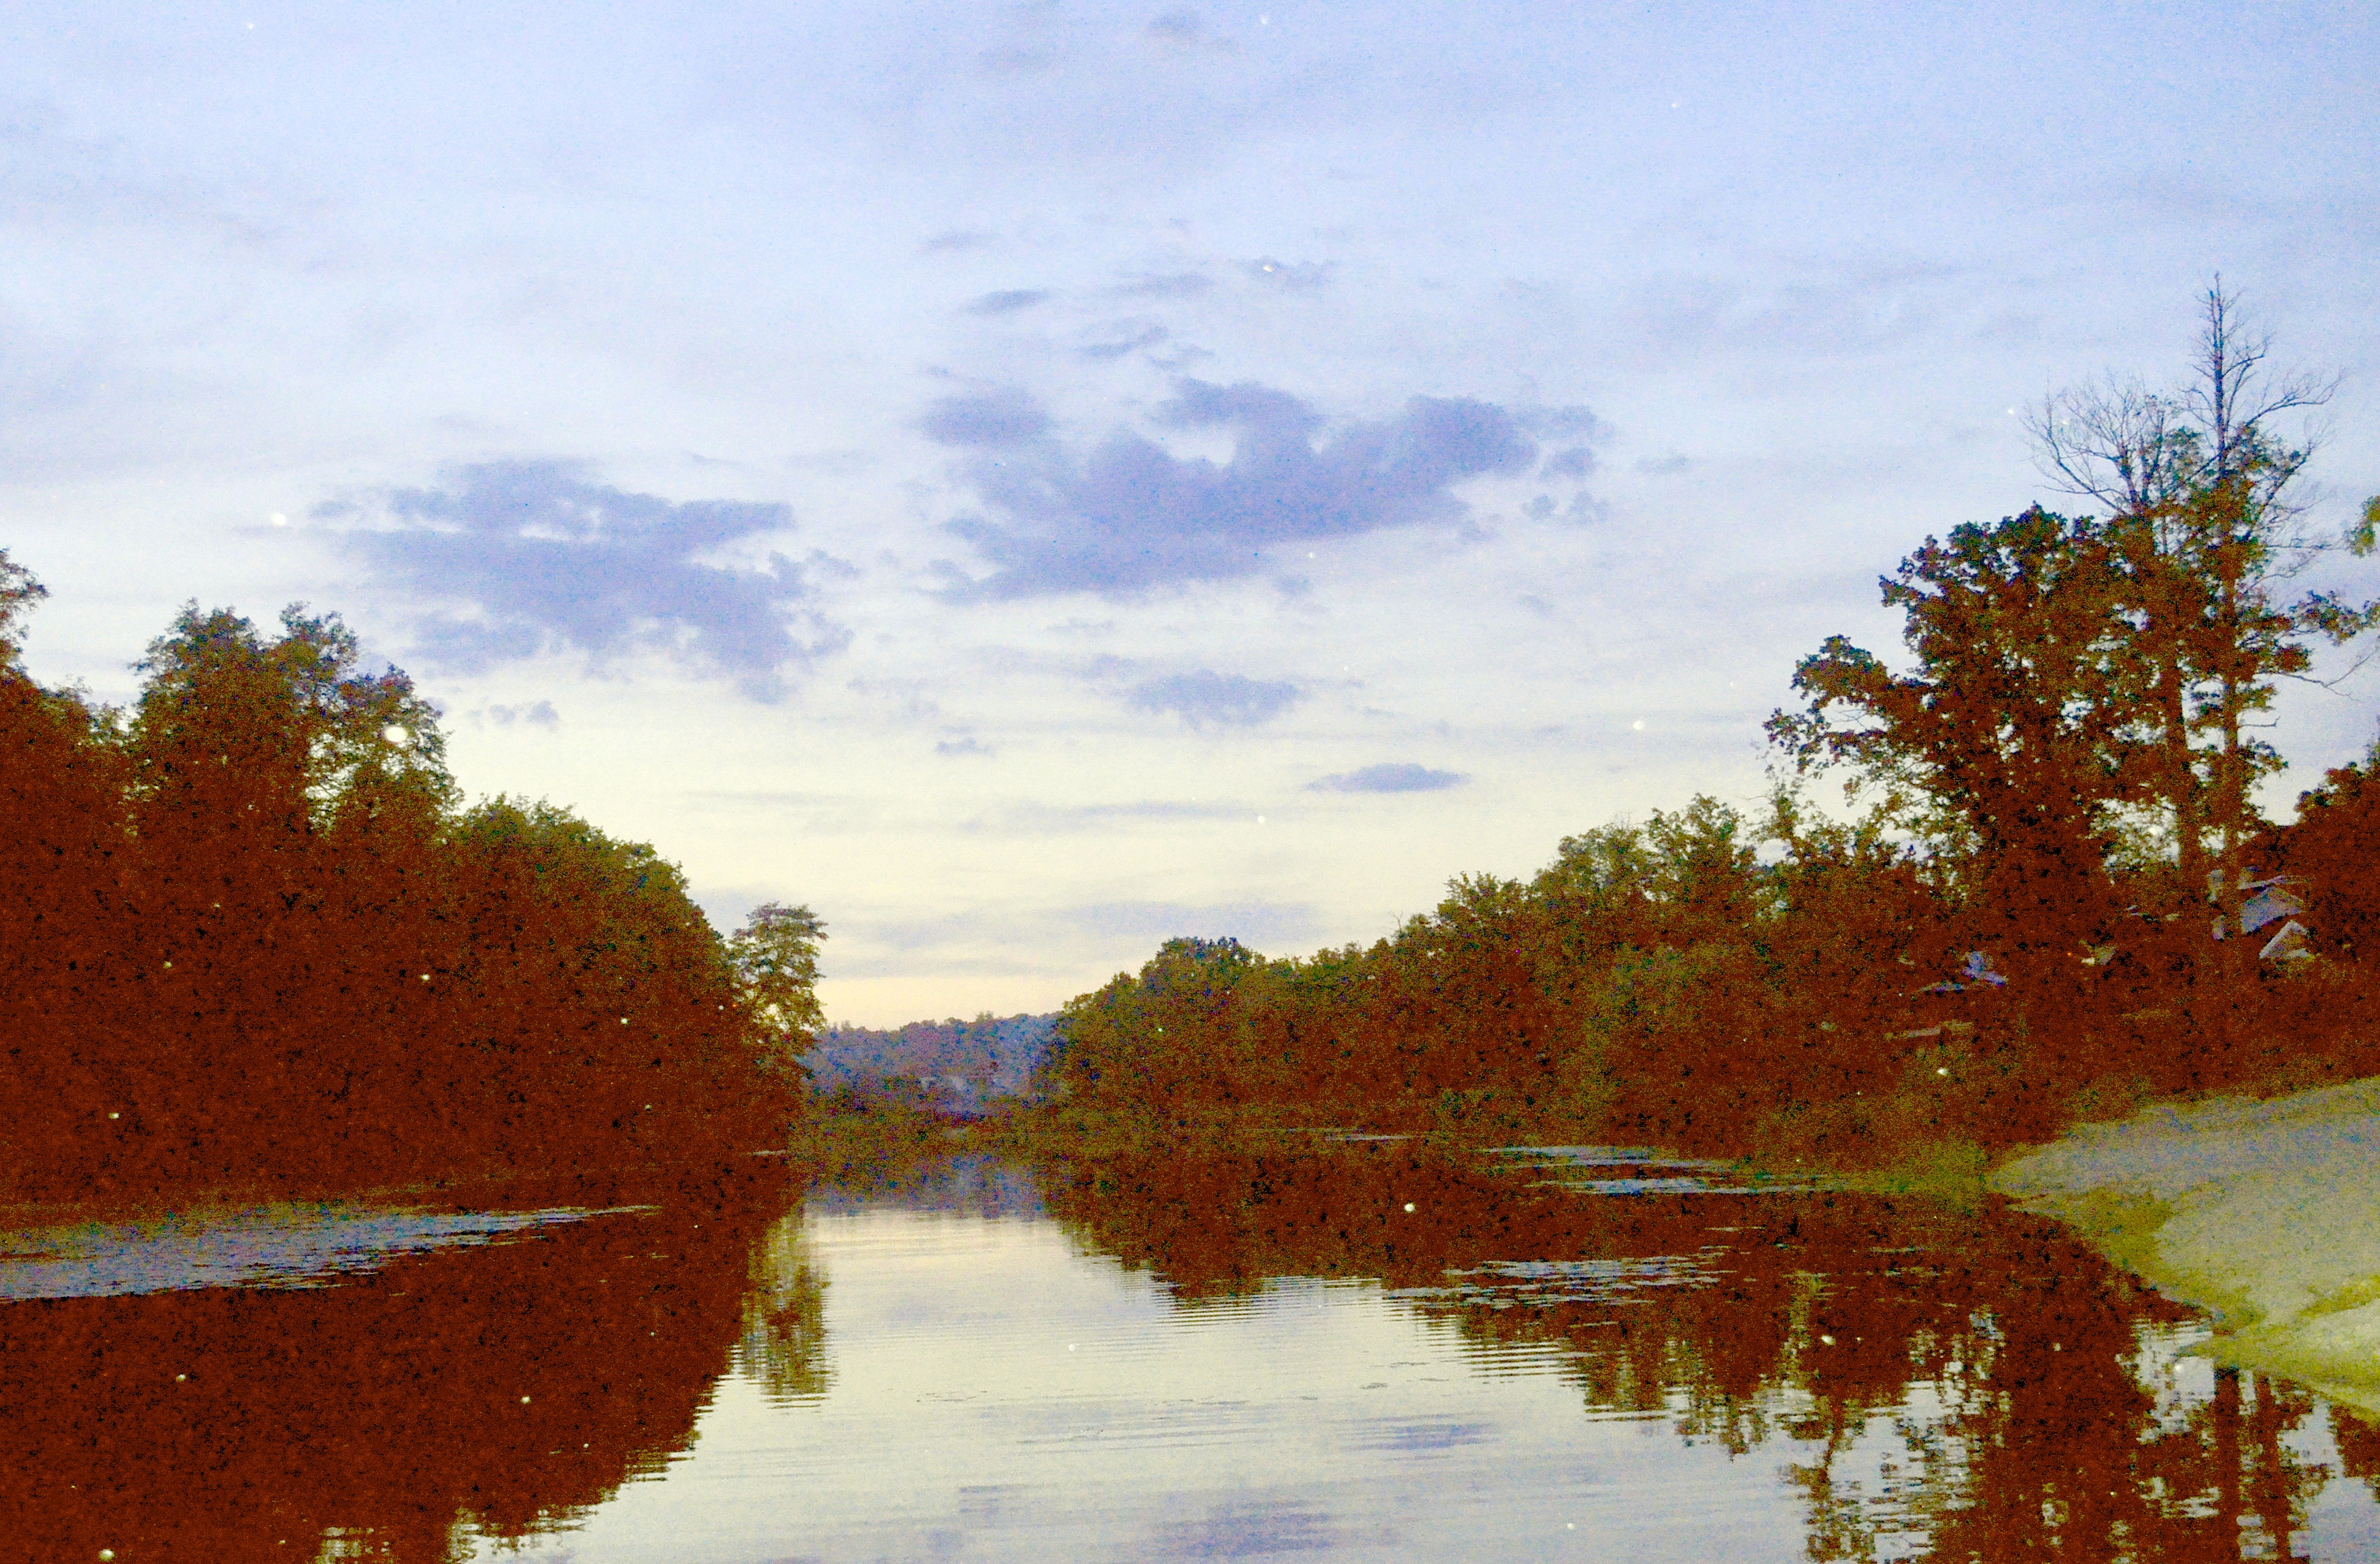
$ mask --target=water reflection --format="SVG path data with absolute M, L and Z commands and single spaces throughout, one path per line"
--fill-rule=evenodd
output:
M 1575 1154 L 1587 1190 L 1627 1185 L 1624 1198 L 1585 1198 L 1526 1170 L 1437 1154 L 1416 1143 L 1376 1142 L 1255 1154 L 1115 1157 L 1050 1165 L 1051 1210 L 1087 1243 L 1159 1277 L 1186 1306 L 1259 1292 L 1276 1277 L 1376 1278 L 1424 1316 L 1452 1324 L 1487 1376 L 1554 1350 L 1589 1414 L 1661 1416 L 1685 1446 L 1709 1442 L 1740 1456 L 1783 1438 L 1795 1442 L 1786 1472 L 1802 1497 L 1808 1558 L 2192 1559 L 2290 1557 L 2332 1470 L 2300 1454 L 2314 1400 L 2288 1385 L 2178 1358 L 2204 1330 L 2194 1315 L 2138 1286 L 2051 1223 L 2002 1211 L 1961 1216 L 1882 1196 L 1723 1187 L 1708 1167 L 1612 1169 L 1610 1158 Z M 2370 1481 L 2380 1442 L 2348 1414 L 2333 1412 L 2339 1464 Z
M 655 1472 L 690 1443 L 698 1411 L 735 1359 L 787 1396 L 820 1388 L 819 1278 L 800 1263 L 798 1214 L 785 1222 L 783 1181 L 737 1178 L 633 1188 L 585 1184 L 505 1191 L 508 1212 L 332 1212 L 310 1238 L 292 1211 L 216 1224 L 192 1219 L 110 1223 L 152 1239 L 136 1269 L 161 1289 L 106 1286 L 0 1307 L 0 1535 L 21 1558 L 218 1559 L 334 1556 L 430 1560 L 449 1558 L 456 1526 L 512 1537 L 598 1506 L 634 1474 Z M 205 1285 L 228 1254 L 238 1286 Z M 460 1249 L 426 1241 L 460 1231 L 482 1240 Z M 173 1279 L 175 1254 L 199 1267 Z M 107 1255 L 85 1254 L 107 1280 Z
M 747 1267 L 742 1329 L 736 1348 L 738 1367 L 759 1385 L 769 1400 L 780 1404 L 813 1401 L 825 1394 L 831 1384 L 824 1328 L 825 1273 L 811 1253 L 802 1209 L 798 1205 L 771 1222 L 755 1243 Z
M 2219 1372 L 2191 1350 L 2206 1329 L 2040 1221 L 1728 1182 L 1723 1170 L 1589 1148 L 1498 1159 L 1435 1153 L 1418 1142 L 1281 1143 L 1265 1149 L 1010 1161 L 986 1157 L 889 1159 L 811 1183 L 527 1189 L 444 1209 L 270 1211 L 241 1221 L 117 1222 L 135 1259 L 52 1223 L 7 1240 L 35 1267 L 79 1242 L 90 1278 L 185 1279 L 165 1290 L 0 1303 L 0 1555 L 48 1558 L 368 1558 L 752 1561 L 777 1558 L 1676 1558 L 2209 1559 L 2380 1557 L 2380 1434 L 2290 1385 Z

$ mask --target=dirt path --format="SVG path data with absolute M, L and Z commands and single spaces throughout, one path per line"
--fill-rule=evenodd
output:
M 2367 1411 L 2380 1412 L 2380 1077 L 2265 1101 L 2228 1097 L 2191 1106 L 2155 1105 L 2119 1123 L 2084 1126 L 1997 1170 L 1989 1184 L 2025 1207 L 2064 1218 L 2167 1293 L 2216 1312 L 2219 1356 L 2288 1376 Z

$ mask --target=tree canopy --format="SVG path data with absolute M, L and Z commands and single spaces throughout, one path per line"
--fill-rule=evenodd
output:
M 103 711 L 30 682 L 16 656 L 18 625 L 42 588 L 0 553 L 0 930 L 16 969 L 0 997 L 0 1088 L 18 1109 L 0 1128 L 0 1195 L 170 1185 L 348 1183 L 463 1172 L 655 1162 L 781 1145 L 803 1101 L 784 1034 L 815 1022 L 817 920 L 799 909 L 764 908 L 755 917 L 769 961 L 718 938 L 690 897 L 682 874 L 647 844 L 615 839 L 557 805 L 499 798 L 465 806 L 448 770 L 436 711 L 400 670 L 364 671 L 354 634 L 336 617 L 292 605 L 273 633 L 229 611 L 186 607 L 139 664 L 142 688 L 128 712 Z

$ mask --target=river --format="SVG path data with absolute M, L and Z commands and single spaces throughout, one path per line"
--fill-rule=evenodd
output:
M 2288 1382 L 2215 1367 L 2204 1318 L 2139 1287 L 2044 1219 L 1733 1182 L 1722 1170 L 1587 1147 L 1494 1156 L 1437 1152 L 1409 1141 L 1293 1141 L 1263 1147 L 1021 1161 L 964 1155 L 808 1178 L 789 1170 L 464 1190 L 374 1202 L 0 1216 L 0 1528 L 7 1558 L 623 1560 L 1625 1558 L 1630 1560 L 2380 1558 L 2380 1431 Z

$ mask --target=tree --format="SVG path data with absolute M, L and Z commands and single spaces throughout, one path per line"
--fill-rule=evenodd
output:
M 1045 1073 L 1049 1095 L 1086 1108 L 1168 1121 L 1240 1095 L 1227 1067 L 1236 1022 L 1234 1000 L 1243 983 L 1264 969 L 1264 960 L 1233 939 L 1181 938 L 1168 940 L 1136 975 L 1120 974 L 1099 990 L 1076 997 L 1064 1007 Z
M 48 592 L 30 570 L 10 561 L 5 549 L 0 549 L 0 668 L 13 668 L 20 660 L 20 622 Z
M 2380 950 L 2380 858 L 2373 849 L 2380 840 L 2380 741 L 2375 741 L 2360 761 L 2327 770 L 2322 785 L 2299 794 L 2296 821 L 2277 834 L 2283 867 L 2310 880 L 2308 920 L 2327 940 L 2359 959 Z
M 687 891 L 682 872 L 645 843 L 616 840 L 564 808 L 494 799 L 473 807 L 450 829 L 467 930 L 463 969 L 456 975 L 464 1025 L 454 1097 L 477 1096 L 473 1132 L 485 1145 L 534 1148 L 541 1138 L 561 1148 L 651 1152 L 710 1143 L 766 1143 L 799 1107 L 790 1062 L 770 1055 L 747 1000 L 749 991 Z
M 2236 930 L 2248 843 L 2258 825 L 2250 794 L 2255 781 L 2281 765 L 2277 752 L 2254 734 L 2255 714 L 2269 708 L 2275 678 L 2304 675 L 2311 663 L 2305 637 L 2317 633 L 2342 643 L 2380 622 L 2380 600 L 2353 606 L 2321 591 L 2284 602 L 2284 586 L 2323 549 L 2298 527 L 2304 511 L 2292 488 L 2314 450 L 2311 440 L 2289 440 L 2277 426 L 2284 416 L 2325 405 L 2338 381 L 2303 373 L 2275 379 L 2265 371 L 2271 339 L 2243 331 L 2237 299 L 2216 280 L 2206 295 L 2190 378 L 2178 393 L 2160 393 L 2114 379 L 2047 398 L 2030 421 L 2045 471 L 2069 491 L 2107 505 L 2107 532 L 2124 583 L 2119 600 L 2131 661 L 2144 673 L 2142 712 L 2154 734 L 2150 782 L 2171 825 L 2176 867 L 2186 895 L 2212 880 L 2220 929 Z M 2343 541 L 2358 555 L 2374 547 L 2374 508 Z
M 791 906 L 771 902 L 754 909 L 746 922 L 727 941 L 727 956 L 757 1022 L 798 1055 L 827 1024 L 815 991 L 820 976 L 820 943 L 825 939 L 825 923 L 806 905 Z
M 1796 666 L 1794 687 L 1809 698 L 1802 713 L 1774 713 L 1767 729 L 1798 770 L 1848 763 L 1898 804 L 1942 806 L 1974 862 L 1967 897 L 2013 949 L 2070 949 L 2103 923 L 2114 903 L 2106 864 L 2114 838 L 2113 811 L 2142 790 L 2134 708 L 2136 673 L 2127 659 L 2115 610 L 2120 588 L 2103 528 L 2034 508 L 1989 527 L 1965 523 L 1942 540 L 1930 538 L 1880 585 L 1885 604 L 1901 609 L 1915 672 L 1896 675 L 1875 655 L 1837 636 Z
M 123 1099 L 112 1092 L 117 1053 L 134 1024 L 114 1000 L 131 926 L 120 885 L 124 842 L 118 756 L 79 698 L 42 688 L 21 669 L 18 642 L 23 618 L 47 593 L 32 576 L 0 551 L 0 951 L 6 956 L 6 979 L 0 983 L 0 1200 L 26 1172 L 79 1160 L 109 1129 Z
M 195 785 L 197 777 L 261 765 L 295 788 L 310 822 L 325 822 L 349 794 L 402 781 L 444 809 L 455 804 L 457 793 L 444 764 L 444 742 L 434 708 L 417 693 L 410 677 L 392 666 L 376 675 L 362 673 L 358 638 L 336 613 L 315 615 L 295 602 L 282 612 L 280 635 L 267 640 L 250 621 L 225 608 L 201 612 L 193 600 L 136 666 L 147 678 L 135 715 L 132 747 L 144 784 L 152 795 Z

